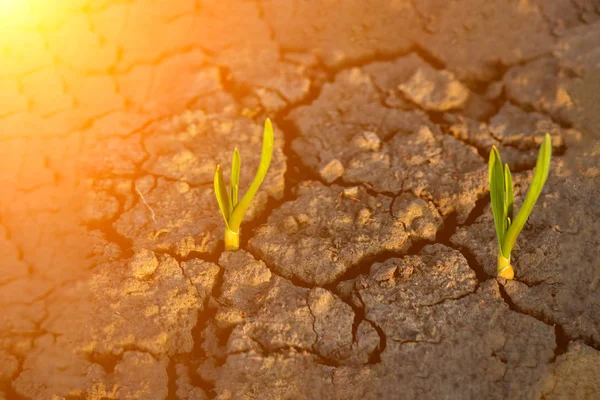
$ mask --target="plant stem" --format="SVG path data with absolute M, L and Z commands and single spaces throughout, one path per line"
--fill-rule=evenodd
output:
M 239 248 L 239 231 L 236 232 L 226 227 L 225 232 L 224 240 L 225 242 L 225 250 L 228 251 L 237 251 Z
M 514 277 L 514 272 L 513 268 L 510 264 L 510 258 L 505 258 L 499 250 L 497 260 L 497 266 L 498 276 L 508 279 L 512 280 Z

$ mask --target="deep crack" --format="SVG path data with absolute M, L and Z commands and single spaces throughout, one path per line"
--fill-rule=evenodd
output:
M 170 359 L 167 367 L 168 385 L 168 391 L 167 400 L 178 400 L 177 391 L 177 382 L 176 365 L 174 360 Z

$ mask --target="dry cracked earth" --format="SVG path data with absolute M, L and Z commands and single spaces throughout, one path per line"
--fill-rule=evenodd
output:
M 79 0 L 31 3 L 31 9 L 0 16 L 0 399 L 598 399 L 600 395 L 600 4 L 598 0 L 397 0 L 391 1 L 243 0 Z M 554 153 L 550 178 L 513 252 L 516 280 L 495 279 L 495 240 L 487 187 L 487 155 L 494 144 L 515 172 L 517 204 L 526 192 L 543 133 L 552 133 Z M 243 188 L 247 187 L 258 164 L 264 118 L 275 121 L 276 145 L 270 171 L 242 226 L 241 251 L 223 252 L 223 223 L 214 197 L 212 178 L 216 163 L 222 163 L 227 175 L 233 147 L 241 149 Z

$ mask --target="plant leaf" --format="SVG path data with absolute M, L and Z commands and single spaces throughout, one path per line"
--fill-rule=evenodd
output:
M 265 177 L 267 173 L 272 158 L 274 142 L 274 134 L 272 125 L 270 120 L 268 118 L 265 123 L 261 156 L 259 166 L 256 174 L 249 188 L 233 212 L 230 221 L 230 229 L 236 232 L 238 231 L 244 216 L 247 210 Z
M 240 173 L 241 161 L 239 152 L 237 148 L 235 148 L 233 153 L 232 160 L 232 164 L 230 184 L 230 196 L 232 204 L 231 211 L 237 206 L 239 198 L 239 187 Z
M 227 191 L 224 184 L 223 175 L 220 165 L 217 165 L 215 172 L 214 179 L 214 185 L 215 195 L 222 215 L 225 221 L 226 226 L 229 230 L 229 220 L 231 211 L 229 207 L 230 201 Z
M 550 135 L 546 134 L 540 148 L 533 178 L 524 201 L 521 207 L 507 233 L 503 245 L 503 250 L 504 254 L 510 254 L 516 240 L 528 218 L 547 180 L 549 171 L 552 148 Z
M 505 196 L 504 190 L 505 186 L 504 179 L 504 173 L 500 156 L 496 147 L 494 146 L 490 154 L 488 166 L 491 204 L 500 251 L 502 251 L 502 246 L 507 222 Z
M 514 203 L 513 184 L 512 177 L 508 164 L 504 164 L 504 169 L 505 200 L 506 208 L 506 214 L 508 221 L 508 226 L 510 226 L 510 221 L 513 217 Z
M 236 199 L 232 199 L 232 204 L 231 213 L 233 213 L 233 211 L 237 206 L 239 202 L 238 196 L 239 190 L 239 185 L 233 185 L 231 188 L 232 191 Z M 234 201 L 235 200 L 235 203 Z
M 231 194 L 230 196 L 230 192 L 227 193 L 228 207 L 229 210 L 230 216 L 233 209 L 234 209 Z

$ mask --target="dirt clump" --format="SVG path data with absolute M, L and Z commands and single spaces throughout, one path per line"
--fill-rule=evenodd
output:
M 451 72 L 447 71 L 437 71 L 430 67 L 418 69 L 410 79 L 409 81 L 399 86 L 400 91 L 409 99 L 424 109 L 435 111 L 447 111 L 451 109 L 461 108 L 467 100 L 469 95 L 469 90 L 457 80 Z
M 349 270 L 357 267 L 362 260 L 386 252 L 406 252 L 412 244 L 421 240 L 433 240 L 443 221 L 432 203 L 409 194 L 402 195 L 394 199 L 383 195 L 371 196 L 364 187 L 345 188 L 338 186 L 327 187 L 317 182 L 306 182 L 297 187 L 297 199 L 284 204 L 271 215 L 266 225 L 259 228 L 249 243 L 250 248 L 263 260 L 284 276 L 302 281 L 310 285 L 323 285 L 333 283 Z
M 557 357 L 555 368 L 551 376 L 546 381 L 541 395 L 548 399 L 574 398 L 583 399 L 593 399 L 600 390 L 600 353 L 588 346 L 580 342 L 573 342 L 569 344 L 567 352 Z
M 218 329 L 231 329 L 226 346 L 227 355 L 252 352 L 267 354 L 285 351 L 291 349 L 312 354 L 324 363 L 331 364 L 357 364 L 366 363 L 371 355 L 379 346 L 379 337 L 373 327 L 367 323 L 363 324 L 353 333 L 355 314 L 352 308 L 331 292 L 322 288 L 311 289 L 295 286 L 290 282 L 272 273 L 262 261 L 255 260 L 250 254 L 242 251 L 232 253 L 224 253 L 219 261 L 224 270 L 222 291 L 215 304 L 217 308 L 215 319 Z
M 536 112 L 528 112 L 507 102 L 502 105 L 499 111 L 490 118 L 489 122 L 482 122 L 468 118 L 447 114 L 444 118 L 450 123 L 449 130 L 453 136 L 460 140 L 471 144 L 478 148 L 480 153 L 488 157 L 493 145 L 497 147 L 504 163 L 508 163 L 512 171 L 517 171 L 534 168 L 540 145 L 546 133 L 550 133 L 552 137 L 552 145 L 555 156 L 560 154 L 564 151 L 567 144 L 574 145 L 581 141 L 582 133 L 574 129 L 563 128 L 547 116 Z
M 432 123 L 426 114 L 403 103 L 397 104 L 399 85 L 408 82 L 414 69 L 423 62 L 414 56 L 394 62 L 375 63 L 361 69 L 355 68 L 338 73 L 333 82 L 325 85 L 318 98 L 308 106 L 297 107 L 290 115 L 300 131 L 300 137 L 293 141 L 292 148 L 301 157 L 303 162 L 318 173 L 328 182 L 338 179 L 348 184 L 366 184 L 379 192 L 398 194 L 403 191 L 410 191 L 416 195 L 433 201 L 444 217 L 456 211 L 459 221 L 464 221 L 484 191 L 486 170 L 483 161 L 472 147 L 441 133 L 439 127 Z M 395 104 L 389 107 L 381 103 L 387 99 Z M 381 78 L 385 73 L 392 74 L 385 79 Z M 420 83 L 426 86 L 427 80 Z

